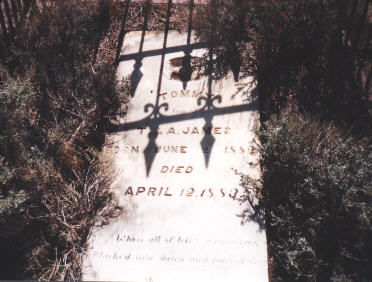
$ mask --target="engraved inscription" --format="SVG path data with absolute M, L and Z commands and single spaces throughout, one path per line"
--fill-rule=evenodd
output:
M 155 135 L 159 134 L 174 135 L 211 135 L 211 134 L 215 135 L 219 135 L 223 134 L 226 135 L 230 133 L 231 129 L 231 128 L 227 126 L 223 127 L 224 126 L 206 127 L 196 127 L 198 126 L 191 127 L 187 126 L 189 127 L 179 128 L 172 127 L 164 128 L 157 127 L 153 130 L 149 130 L 148 128 L 143 127 L 139 127 L 137 128 L 141 136 L 142 135 L 149 135 L 147 134 Z
M 192 35 L 169 30 L 165 32 L 127 32 L 125 36 L 117 77 L 129 77 L 135 86 L 125 114 L 108 134 L 102 153 L 103 162 L 110 164 L 113 172 L 113 181 L 109 188 L 115 202 L 122 212 L 117 216 L 94 228 L 89 239 L 83 270 L 83 280 L 170 282 L 209 281 L 213 282 L 228 281 L 240 282 L 249 281 L 268 281 L 266 239 L 264 229 L 264 216 L 253 214 L 249 206 L 240 204 L 247 196 L 236 171 L 250 174 L 255 179 L 260 179 L 258 144 L 255 140 L 254 128 L 259 120 L 257 101 L 252 95 L 255 85 L 253 78 L 243 78 L 236 82 L 232 73 L 218 80 L 211 74 L 192 78 L 192 73 L 188 72 L 188 59 L 208 55 L 208 50 L 199 47 Z
M 162 173 L 191 173 L 193 171 L 193 167 L 191 166 L 169 166 L 163 165 L 160 171 Z
M 191 187 L 187 188 L 165 187 L 160 187 L 128 186 L 125 191 L 124 196 L 141 196 L 160 197 L 164 196 L 168 197 L 172 196 L 177 197 L 187 197 L 212 198 L 217 197 L 221 198 L 238 199 L 244 195 L 244 190 L 237 188 L 197 188 Z

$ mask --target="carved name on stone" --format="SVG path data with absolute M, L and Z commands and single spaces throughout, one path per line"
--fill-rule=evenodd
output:
M 241 205 L 239 199 L 245 192 L 235 171 L 244 172 L 255 178 L 261 177 L 258 162 L 257 141 L 254 130 L 259 120 L 257 98 L 255 94 L 255 87 L 250 78 L 235 83 L 232 74 L 216 82 L 207 76 L 196 75 L 187 82 L 164 74 L 165 67 L 188 54 L 194 58 L 202 55 L 206 50 L 192 49 L 193 40 L 187 47 L 187 35 L 171 30 L 165 38 L 164 32 L 147 32 L 143 40 L 143 49 L 139 52 L 142 32 L 131 32 L 125 35 L 121 61 L 118 71 L 118 78 L 129 77 L 135 86 L 125 119 L 117 127 L 117 131 L 109 136 L 103 155 L 110 160 L 117 173 L 114 184 L 111 188 L 124 212 L 105 226 L 95 228 L 89 239 L 89 249 L 84 259 L 83 278 L 89 280 L 109 280 L 166 282 L 183 281 L 268 281 L 266 236 L 260 222 L 253 221 L 242 223 L 241 213 L 245 207 Z M 171 52 L 175 46 L 184 47 L 184 51 Z

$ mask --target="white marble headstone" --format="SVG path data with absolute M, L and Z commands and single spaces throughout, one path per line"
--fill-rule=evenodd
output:
M 236 82 L 231 74 L 219 81 L 213 81 L 209 92 L 209 78 L 193 73 L 190 81 L 184 83 L 179 79 L 180 63 L 187 52 L 195 59 L 207 51 L 198 47 L 193 39 L 187 40 L 187 34 L 171 31 L 166 35 L 162 32 L 147 32 L 143 38 L 142 32 L 131 32 L 125 35 L 121 60 L 117 75 L 118 79 L 130 76 L 134 90 L 125 119 L 116 127 L 119 131 L 108 136 L 104 153 L 112 162 L 117 174 L 112 190 L 123 210 L 122 215 L 110 221 L 108 225 L 94 229 L 89 239 L 89 248 L 84 259 L 83 280 L 108 280 L 165 282 L 196 281 L 268 281 L 266 235 L 257 222 L 251 221 L 242 224 L 241 213 L 245 207 L 238 200 L 244 191 L 240 184 L 240 178 L 233 170 L 246 173 L 256 178 L 260 177 L 254 129 L 259 123 L 258 103 L 254 88 L 249 79 Z

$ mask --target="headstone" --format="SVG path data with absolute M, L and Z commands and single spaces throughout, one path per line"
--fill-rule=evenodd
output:
M 112 219 L 108 225 L 95 228 L 90 235 L 87 254 L 84 259 L 83 278 L 89 280 L 151 281 L 156 282 L 193 281 L 268 281 L 268 272 L 266 236 L 260 220 L 244 221 L 241 215 L 247 204 L 238 200 L 245 193 L 240 184 L 240 177 L 235 171 L 246 173 L 255 178 L 260 178 L 257 150 L 257 140 L 253 131 L 259 121 L 258 103 L 254 84 L 251 78 L 235 81 L 232 73 L 219 81 L 212 81 L 211 77 L 202 75 L 195 67 L 188 68 L 188 63 L 195 64 L 207 50 L 190 35 L 173 31 L 167 32 L 131 32 L 125 35 L 120 65 L 117 72 L 118 80 L 126 76 L 131 82 L 133 90 L 126 117 L 118 121 L 117 131 L 109 136 L 103 154 L 107 160 L 111 160 L 117 175 L 111 188 L 124 212 L 119 217 Z

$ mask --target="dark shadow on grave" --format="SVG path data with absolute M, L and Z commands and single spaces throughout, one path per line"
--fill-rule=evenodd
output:
M 119 35 L 118 40 L 118 44 L 117 46 L 115 59 L 114 66 L 114 72 L 116 72 L 119 62 L 120 54 L 124 41 L 125 31 L 126 23 L 128 15 L 130 2 L 131 2 L 130 0 L 126 0 L 123 17 L 122 20 Z
M 143 47 L 148 15 L 146 13 L 141 39 L 140 47 L 138 53 L 120 56 L 120 61 L 135 60 L 133 70 L 130 78 L 133 96 L 142 78 L 143 74 L 141 70 L 143 58 L 150 56 L 156 56 L 161 55 L 161 63 L 159 75 L 156 100 L 155 104 L 149 104 L 145 105 L 144 112 L 152 111 L 143 119 L 117 126 L 111 128 L 112 132 L 149 128 L 148 140 L 148 144 L 144 151 L 147 178 L 149 176 L 153 162 L 156 156 L 158 148 L 156 142 L 159 125 L 202 118 L 205 122 L 203 129 L 205 134 L 200 143 L 205 163 L 207 169 L 215 140 L 215 137 L 210 133 L 213 126 L 212 120 L 214 116 L 250 111 L 258 111 L 258 97 L 257 88 L 251 90 L 249 97 L 240 105 L 224 107 L 216 107 L 215 102 L 222 103 L 222 96 L 213 96 L 212 92 L 213 72 L 213 27 L 211 35 L 211 42 L 205 44 L 204 42 L 191 44 L 192 16 L 194 4 L 193 0 L 190 1 L 190 8 L 187 41 L 186 45 L 167 47 L 167 40 L 172 1 L 168 0 L 168 6 L 167 17 L 164 35 L 163 48 L 154 50 L 143 51 Z M 169 107 L 168 103 L 164 103 L 159 105 L 165 55 L 170 53 L 183 51 L 185 55 L 183 59 L 179 77 L 185 90 L 191 77 L 192 71 L 191 60 L 192 62 L 191 52 L 195 49 L 209 48 L 208 79 L 208 97 L 199 97 L 197 104 L 202 107 L 198 111 L 170 116 L 161 113 L 161 108 L 167 111 Z M 238 199 L 245 207 L 238 216 L 242 218 L 242 225 L 246 222 L 251 221 L 258 223 L 260 232 L 265 229 L 265 216 L 264 209 L 254 201 L 254 194 L 249 189 L 244 196 Z M 240 62 L 234 62 L 235 64 L 231 66 L 235 82 L 239 79 Z
M 157 91 L 156 100 L 153 113 L 153 119 L 155 122 L 150 126 L 149 141 L 148 145 L 144 151 L 144 154 L 146 166 L 146 174 L 148 178 L 151 170 L 152 165 L 156 155 L 155 151 L 157 146 L 156 143 L 157 134 L 156 129 L 159 125 L 156 121 L 159 114 L 159 111 L 162 106 L 163 105 L 159 106 L 159 102 L 160 96 L 159 96 L 161 89 L 161 85 L 164 67 L 165 53 L 163 52 L 162 54 L 159 74 Z M 163 46 L 163 50 L 166 48 L 169 28 L 172 0 L 168 0 L 168 6 L 167 15 L 164 34 Z M 168 108 L 168 104 L 164 104 L 167 110 Z M 155 134 L 150 133 L 155 131 Z
M 147 0 L 146 5 L 146 7 L 144 13 L 144 21 L 142 31 L 141 38 L 138 55 L 135 59 L 135 64 L 134 64 L 132 73 L 130 77 L 130 94 L 132 98 L 135 94 L 136 90 L 143 76 L 143 74 L 141 71 L 143 56 L 142 56 L 144 41 L 145 35 L 146 33 L 149 16 L 150 5 L 151 0 Z
M 256 199 L 255 194 L 255 190 L 261 188 L 255 187 L 250 187 L 248 190 L 241 182 L 241 186 L 246 189 L 245 190 L 244 194 L 240 197 L 236 199 L 239 203 L 245 207 L 237 216 L 241 218 L 241 224 L 244 224 L 248 222 L 254 222 L 258 224 L 259 230 L 261 232 L 266 229 L 265 210 L 264 205 L 262 201 Z
M 244 104 L 226 107 L 218 107 L 214 104 L 222 102 L 221 96 L 217 96 L 207 95 L 210 97 L 200 97 L 197 102 L 199 106 L 201 106 L 199 110 L 194 112 L 172 115 L 165 115 L 162 110 L 167 111 L 170 106 L 166 103 L 161 104 L 156 107 L 152 104 L 147 104 L 145 107 L 145 112 L 151 111 L 146 117 L 140 120 L 112 127 L 110 131 L 115 132 L 125 131 L 149 128 L 148 140 L 149 142 L 144 152 L 146 164 L 147 175 L 150 174 L 152 164 L 155 158 L 157 149 L 156 140 L 158 135 L 157 130 L 159 125 L 197 119 L 205 119 L 204 130 L 205 134 L 200 144 L 204 155 L 206 168 L 207 168 L 215 139 L 211 133 L 211 129 L 213 125 L 212 121 L 214 116 L 224 115 L 249 111 L 256 111 L 258 108 L 258 101 L 257 97 Z
M 148 144 L 144 151 L 144 155 L 146 166 L 146 173 L 148 178 L 157 152 L 157 147 L 156 140 L 158 135 L 157 130 L 159 125 L 176 122 L 203 118 L 205 120 L 205 124 L 203 128 L 205 132 L 204 136 L 200 143 L 204 157 L 206 168 L 208 165 L 215 139 L 211 132 L 213 125 L 212 121 L 214 116 L 229 114 L 253 110 L 258 110 L 258 105 L 255 98 L 246 104 L 228 107 L 216 107 L 215 102 L 222 103 L 222 96 L 212 96 L 212 81 L 213 83 L 212 65 L 213 47 L 211 43 L 197 43 L 191 44 L 193 1 L 190 1 L 190 6 L 187 41 L 186 45 L 167 47 L 167 42 L 171 11 L 172 0 L 168 0 L 168 8 L 164 34 L 163 47 L 162 49 L 143 51 L 144 38 L 147 20 L 145 17 L 144 28 L 142 32 L 140 48 L 138 53 L 125 55 L 120 56 L 120 61 L 135 60 L 134 69 L 131 76 L 131 82 L 133 89 L 133 95 L 143 75 L 140 69 L 142 65 L 142 61 L 144 57 L 161 55 L 161 62 L 158 81 L 155 104 L 149 104 L 145 105 L 144 113 L 152 109 L 148 116 L 140 120 L 113 127 L 110 131 L 128 131 L 128 130 L 149 128 L 148 140 Z M 170 53 L 183 51 L 185 55 L 183 59 L 180 78 L 185 90 L 190 79 L 192 70 L 191 61 L 191 50 L 205 48 L 210 46 L 209 55 L 210 59 L 208 75 L 208 97 L 199 97 L 197 104 L 202 107 L 198 111 L 194 112 L 169 116 L 159 111 L 163 108 L 166 112 L 169 107 L 168 103 L 159 104 L 164 66 L 165 55 Z

